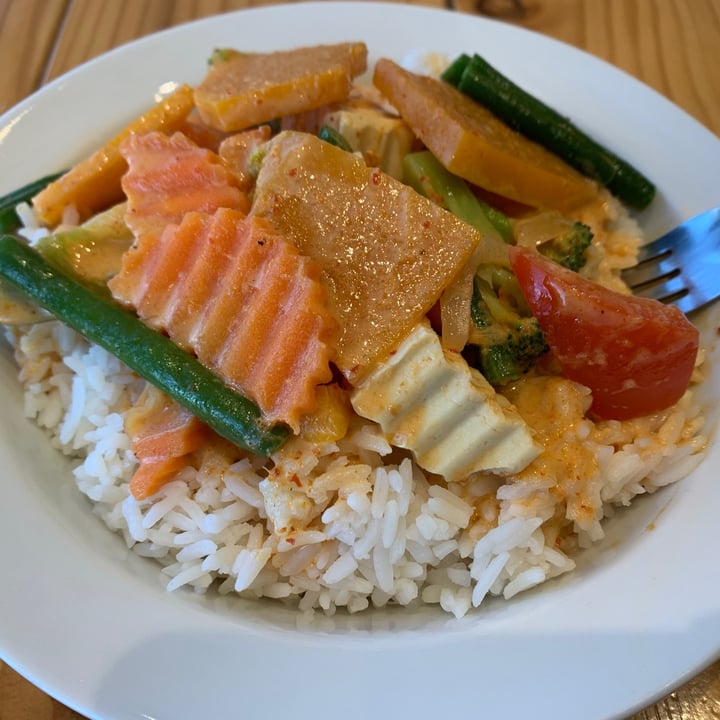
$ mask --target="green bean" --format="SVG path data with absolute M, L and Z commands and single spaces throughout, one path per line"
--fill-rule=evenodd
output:
M 14 236 L 4 234 L 0 239 L 0 277 L 6 279 L 39 305 L 90 340 L 116 356 L 133 370 L 183 405 L 220 435 L 258 455 L 267 456 L 283 443 L 290 431 L 283 426 L 266 427 L 259 408 L 252 401 L 231 389 L 216 375 L 166 337 L 150 328 L 134 315 L 105 296 L 98 294 L 46 260 L 41 255 Z
M 598 143 L 564 116 L 518 86 L 478 55 L 473 55 L 469 62 L 466 56 L 460 56 L 448 69 L 443 78 L 465 94 L 484 106 L 508 125 L 526 137 L 542 145 L 580 172 L 603 185 L 620 200 L 637 209 L 644 209 L 652 202 L 656 191 L 654 184 L 628 162 Z

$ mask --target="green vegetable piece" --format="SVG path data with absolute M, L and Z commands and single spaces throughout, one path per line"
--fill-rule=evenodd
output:
M 656 191 L 654 184 L 630 164 L 595 141 L 568 119 L 509 80 L 480 56 L 476 54 L 466 66 L 458 80 L 456 72 L 450 73 L 450 81 L 461 91 L 486 107 L 503 121 L 528 138 L 542 145 L 560 157 L 579 172 L 600 183 L 621 200 L 634 208 L 644 209 L 652 202 Z
M 494 385 L 503 384 L 517 380 L 527 369 L 524 363 L 519 363 L 509 343 L 505 345 L 497 345 L 481 350 L 480 355 L 480 361 L 483 374 L 490 383 Z
M 514 327 L 507 330 L 504 336 L 493 343 L 478 344 L 477 349 L 477 360 L 478 368 L 491 385 L 503 385 L 517 380 L 531 368 L 535 361 L 549 350 L 542 331 L 534 318 L 524 318 Z
M 478 286 L 479 279 L 476 276 L 474 283 L 473 294 L 471 298 L 470 311 L 471 320 L 475 328 L 482 329 L 490 327 L 493 323 L 493 317 L 490 308 L 485 300 L 485 293 Z M 486 289 L 491 292 L 490 288 Z
M 42 238 L 36 243 L 35 247 L 41 255 L 54 265 L 82 282 L 94 285 L 97 291 L 107 292 L 106 281 L 120 270 L 123 255 L 133 242 L 133 234 L 125 223 L 126 203 L 123 202 L 93 216 L 80 226 Z
M 486 326 L 495 325 L 510 326 L 515 324 L 518 318 L 518 313 L 514 307 L 506 301 L 501 298 L 496 287 L 495 287 L 478 273 L 475 278 L 474 285 L 474 292 L 478 294 L 488 311 L 492 319 L 492 323 L 486 323 Z
M 3 235 L 0 239 L 0 276 L 14 285 L 34 301 L 93 342 L 108 350 L 140 375 L 178 401 L 219 434 L 236 444 L 262 456 L 268 456 L 288 438 L 289 430 L 283 426 L 265 427 L 259 409 L 253 402 L 227 387 L 221 379 L 166 337 L 148 327 L 135 316 L 107 298 L 93 292 L 53 265 L 13 235 Z
M 207 63 L 210 67 L 218 63 L 225 62 L 234 57 L 242 55 L 241 52 L 233 49 L 225 48 L 215 48 L 208 59 Z
M 541 329 L 525 301 L 514 273 L 506 268 L 485 264 L 480 266 L 474 279 L 474 288 L 471 304 L 470 314 L 474 326 L 470 334 L 470 344 L 477 349 L 468 353 L 470 362 L 473 362 L 491 384 L 502 385 L 516 380 L 529 370 L 535 361 L 549 350 Z
M 515 312 L 525 316 L 530 316 L 531 312 L 518 283 L 516 276 L 510 269 L 503 267 L 494 265 L 489 267 L 489 279 L 492 287 L 498 298 L 511 307 Z
M 404 181 L 419 193 L 427 197 L 479 230 L 483 234 L 499 237 L 506 243 L 512 242 L 512 227 L 510 221 L 503 213 L 477 198 L 463 179 L 448 171 L 430 151 L 421 151 L 407 154 L 404 159 Z
M 542 243 L 537 248 L 540 253 L 568 269 L 578 272 L 587 262 L 587 250 L 592 243 L 593 235 L 592 230 L 586 225 L 580 222 L 575 222 L 571 226 L 569 231 L 565 234 Z
M 0 198 L 0 233 L 6 233 L 13 232 L 20 227 L 21 221 L 17 214 L 15 209 L 17 205 L 23 202 L 30 202 L 35 195 L 43 189 L 51 182 L 55 180 L 65 173 L 64 171 L 43 177 L 24 186 Z
M 106 281 L 120 269 L 122 256 L 132 242 L 132 234 L 125 224 L 124 219 L 126 205 L 122 203 L 92 217 L 81 226 L 67 231 L 46 236 L 37 241 L 34 248 L 50 262 L 83 283 L 92 285 L 95 292 L 109 294 Z M 27 324 L 52 319 L 52 315 L 39 308 L 14 286 L 3 280 L 0 284 L 0 324 L 13 325 Z
M 463 53 L 454 60 L 445 70 L 441 75 L 441 79 L 457 87 L 465 70 L 470 63 L 472 59 L 470 55 Z
M 345 137 L 333 127 L 327 125 L 323 125 L 318 134 L 319 138 L 339 148 L 349 152 L 353 152 L 353 149 Z

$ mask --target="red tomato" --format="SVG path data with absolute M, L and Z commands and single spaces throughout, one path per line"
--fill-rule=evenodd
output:
M 616 293 L 588 280 L 529 249 L 510 247 L 510 259 L 522 291 L 548 342 L 567 377 L 590 388 L 593 396 L 592 411 L 601 418 L 625 419 L 650 414 L 667 408 L 679 400 L 687 388 L 699 347 L 699 332 L 679 309 L 655 301 Z

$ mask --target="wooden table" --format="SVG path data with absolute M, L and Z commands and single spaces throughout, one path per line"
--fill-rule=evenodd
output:
M 678 104 L 719 136 L 720 132 L 720 0 L 413 0 L 425 6 L 449 7 L 455 11 L 494 16 L 538 31 L 591 52 L 629 72 Z M 0 112 L 3 112 L 53 78 L 111 48 L 149 33 L 200 17 L 270 2 L 247 0 L 0 0 Z M 720 716 L 720 661 L 675 692 L 635 716 L 631 720 L 707 720 Z M 82 717 L 47 696 L 0 661 L 0 720 L 68 720 Z

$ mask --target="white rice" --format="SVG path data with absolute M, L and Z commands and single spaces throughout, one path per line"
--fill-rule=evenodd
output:
M 374 424 L 355 418 L 346 439 L 316 447 L 293 438 L 272 458 L 276 469 L 269 473 L 262 460 L 241 453 L 208 452 L 198 467 L 187 467 L 150 500 L 136 501 L 129 492 L 129 481 L 137 465 L 122 425 L 124 413 L 134 404 L 144 384 L 116 359 L 57 322 L 46 322 L 7 336 L 14 345 L 25 392 L 25 413 L 46 429 L 55 447 L 74 459 L 74 481 L 92 503 L 95 513 L 139 555 L 157 560 L 169 591 L 185 588 L 288 602 L 303 612 L 360 612 L 371 606 L 434 604 L 459 618 L 491 596 L 507 599 L 575 568 L 574 551 L 604 537 L 602 520 L 616 505 L 627 505 L 635 496 L 655 490 L 689 473 L 701 459 L 706 440 L 700 433 L 702 422 L 689 393 L 667 417 L 595 424 L 571 413 L 575 403 L 582 406 L 585 391 L 564 380 L 542 388 L 548 406 L 569 417 L 561 442 L 589 449 L 597 460 L 596 470 L 584 479 L 582 497 L 557 498 L 562 479 L 528 471 L 508 480 L 485 475 L 446 487 L 427 477 L 408 455 L 397 455 Z

